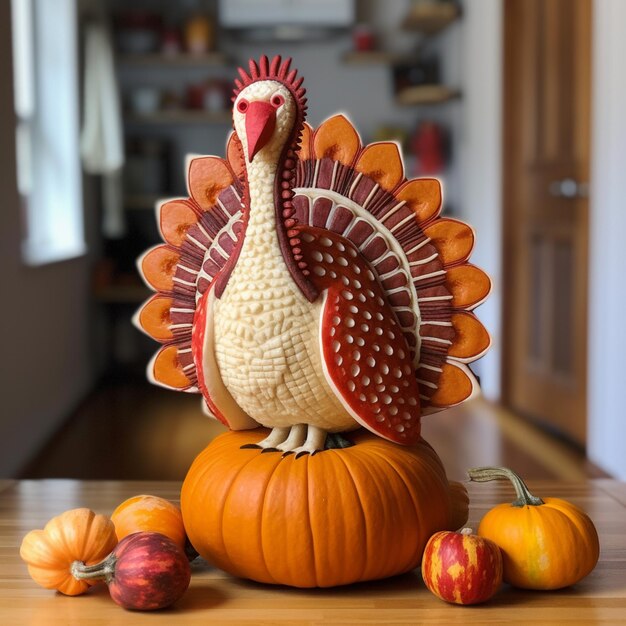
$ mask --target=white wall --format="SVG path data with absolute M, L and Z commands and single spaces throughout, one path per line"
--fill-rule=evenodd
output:
M 502 0 L 471 0 L 464 3 L 463 64 L 462 78 L 463 104 L 463 123 L 461 127 L 461 185 L 462 193 L 461 216 L 476 229 L 476 247 L 471 260 L 490 275 L 494 288 L 488 300 L 475 311 L 491 334 L 492 347 L 485 357 L 472 366 L 480 377 L 483 394 L 489 399 L 498 400 L 501 389 L 501 321 L 502 299 L 501 281 L 502 216 L 501 167 L 502 151 L 502 125 L 501 116 L 502 102 L 503 10 Z
M 0 368 L 0 477 L 14 477 L 66 419 L 92 386 L 95 375 L 91 338 L 92 310 L 89 305 L 90 279 L 90 260 L 85 257 L 35 268 L 25 267 L 21 254 L 23 231 L 21 208 L 16 184 L 15 159 L 15 117 L 13 105 L 10 2 L 0 2 L 0 75 L 2 82 L 0 97 L 0 258 L 3 273 L 0 315 L 0 327 L 2 331 L 2 356 Z
M 626 411 L 624 403 L 626 376 L 623 363 L 626 352 L 626 290 L 624 286 L 626 271 L 626 74 L 624 66 L 626 55 L 626 3 L 622 0 L 595 0 L 593 33 L 592 148 L 590 224 L 590 255 L 588 409 L 588 452 L 590 459 L 620 479 L 626 479 Z

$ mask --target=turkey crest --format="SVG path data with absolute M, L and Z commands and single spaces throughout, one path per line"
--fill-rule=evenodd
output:
M 227 142 L 227 159 L 209 156 L 190 159 L 188 170 L 189 198 L 164 201 L 158 207 L 158 219 L 164 243 L 147 251 L 137 263 L 148 286 L 157 292 L 135 315 L 136 325 L 163 345 L 147 367 L 150 381 L 171 389 L 202 393 L 208 411 L 233 430 L 269 426 L 272 433 L 255 447 L 291 453 L 315 453 L 338 438 L 326 436 L 362 426 L 391 441 L 409 446 L 420 439 L 420 416 L 464 401 L 477 394 L 477 382 L 467 364 L 483 355 L 490 345 L 489 334 L 471 311 L 489 295 L 490 281 L 484 272 L 468 262 L 474 243 L 474 231 L 462 221 L 439 217 L 442 203 L 440 183 L 435 179 L 406 180 L 399 148 L 391 141 L 363 146 L 356 130 L 343 114 L 331 117 L 314 130 L 304 122 L 306 103 L 302 82 L 288 60 L 262 58 L 249 64 L 249 73 L 240 68 L 233 99 L 234 131 Z

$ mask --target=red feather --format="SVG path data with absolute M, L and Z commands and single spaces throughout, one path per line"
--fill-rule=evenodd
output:
M 321 345 L 326 377 L 343 405 L 362 426 L 389 440 L 407 445 L 415 443 L 420 437 L 420 410 L 419 389 L 410 355 L 411 351 L 393 310 L 367 261 L 350 241 L 335 233 L 319 228 L 301 227 L 300 231 L 306 242 L 306 256 L 311 274 L 310 279 L 321 293 L 326 292 L 321 321 Z

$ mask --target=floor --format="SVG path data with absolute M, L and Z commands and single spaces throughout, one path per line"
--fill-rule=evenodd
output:
M 66 424 L 22 473 L 22 478 L 43 478 L 56 477 L 94 479 L 182 480 L 193 459 L 224 427 L 201 412 L 199 396 L 167 391 L 135 379 L 105 383 L 89 397 Z M 500 407 L 479 399 L 423 419 L 423 436 L 436 449 L 443 461 L 450 479 L 464 480 L 467 468 L 488 465 L 507 465 L 529 479 L 557 479 L 574 481 L 586 477 L 606 476 L 587 461 L 582 453 L 553 438 L 529 423 Z

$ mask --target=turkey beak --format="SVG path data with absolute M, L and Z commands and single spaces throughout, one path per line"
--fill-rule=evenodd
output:
M 248 158 L 251 163 L 256 154 L 268 143 L 272 136 L 275 128 L 276 120 L 276 114 L 275 109 L 270 103 L 263 101 L 251 101 L 246 114 L 246 119 L 245 124 L 248 149 Z

